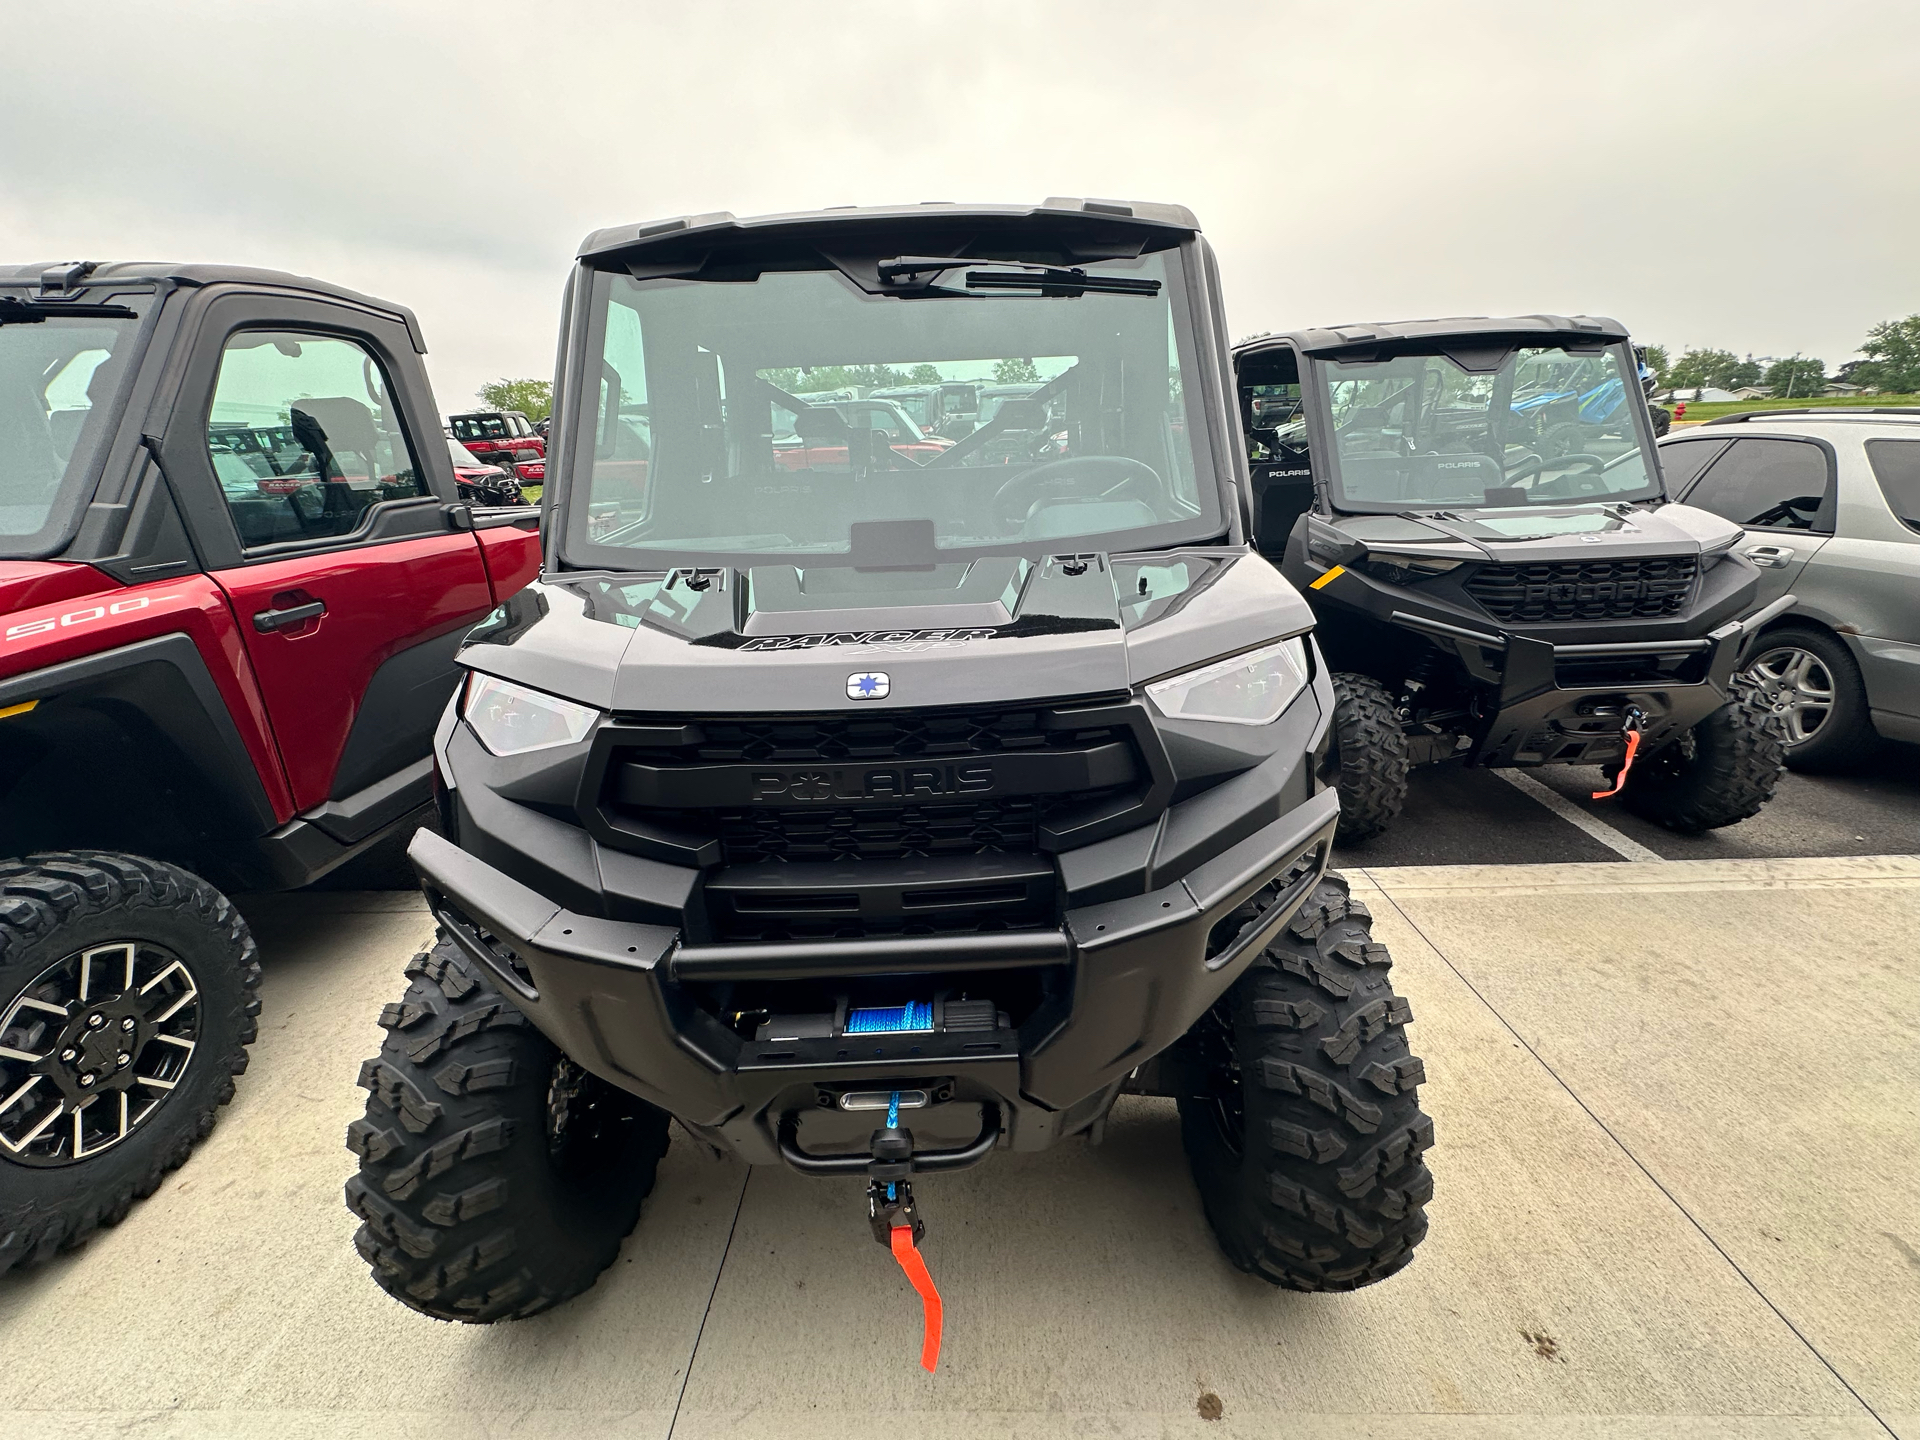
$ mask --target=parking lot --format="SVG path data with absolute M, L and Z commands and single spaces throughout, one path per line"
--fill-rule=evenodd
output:
M 1605 817 L 1594 834 L 1495 774 L 1425 772 L 1400 829 L 1343 860 L 1394 952 L 1437 1127 L 1432 1235 L 1410 1270 L 1361 1294 L 1327 1297 L 1280 1292 L 1230 1270 L 1211 1241 L 1183 1160 L 1171 1102 L 1124 1101 L 1102 1145 L 1011 1157 L 922 1185 L 929 1261 L 947 1304 L 947 1345 L 936 1377 L 917 1368 L 918 1304 L 866 1228 L 857 1185 L 745 1169 L 676 1143 L 623 1258 L 594 1291 L 550 1314 L 514 1325 L 464 1329 L 414 1316 L 378 1292 L 352 1248 L 341 1135 L 363 1100 L 353 1077 L 430 919 L 405 890 L 334 890 L 251 902 L 267 965 L 261 1037 L 240 1095 L 200 1154 L 122 1225 L 74 1255 L 0 1284 L 0 1396 L 11 1436 L 464 1436 L 1217 1435 L 1380 1436 L 1920 1436 L 1920 1106 L 1912 1086 L 1920 996 L 1910 952 L 1920 921 L 1920 781 L 1907 753 L 1863 778 L 1790 777 L 1759 820 L 1696 840 L 1673 837 L 1583 799 L 1579 771 L 1539 777 L 1576 815 Z M 403 884 L 390 855 L 342 878 L 361 885 Z M 56 1365 L 86 1375 L 88 1403 L 41 1383 Z M 1635 845 L 1669 863 L 1628 863 Z

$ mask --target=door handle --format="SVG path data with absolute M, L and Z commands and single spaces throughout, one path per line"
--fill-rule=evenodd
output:
M 253 624 L 258 633 L 269 634 L 300 625 L 307 621 L 317 619 L 326 614 L 326 607 L 323 601 L 316 600 L 279 609 L 269 609 L 257 612 L 252 617 Z
M 1757 566 L 1764 568 L 1784 568 L 1791 562 L 1796 552 L 1790 548 L 1768 545 L 1748 547 L 1741 553 Z

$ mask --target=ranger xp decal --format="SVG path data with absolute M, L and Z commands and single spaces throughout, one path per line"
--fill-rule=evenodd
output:
M 844 646 L 876 646 L 897 650 L 917 650 L 993 637 L 997 632 L 992 628 L 851 632 L 749 638 L 737 648 L 746 651 L 779 651 Z

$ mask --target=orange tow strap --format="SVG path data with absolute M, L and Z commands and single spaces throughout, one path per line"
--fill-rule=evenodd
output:
M 941 1299 L 923 1259 L 915 1246 L 911 1227 L 902 1225 L 893 1227 L 890 1234 L 890 1247 L 892 1254 L 923 1301 L 924 1327 L 921 1365 L 930 1373 L 935 1371 L 941 1343 L 943 1314 Z
M 1641 737 L 1641 732 L 1636 728 L 1630 728 L 1625 731 L 1626 741 L 1625 759 L 1611 789 L 1592 793 L 1591 799 L 1607 798 L 1618 793 L 1623 787 L 1634 761 Z

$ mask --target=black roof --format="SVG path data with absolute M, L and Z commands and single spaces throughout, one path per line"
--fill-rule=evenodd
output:
M 141 261 L 76 262 L 62 261 L 0 265 L 0 287 L 31 287 L 37 292 L 76 294 L 84 287 L 140 285 L 164 280 L 195 287 L 228 284 L 303 291 L 385 312 L 405 323 L 420 354 L 427 352 L 414 313 L 406 307 L 317 279 L 269 269 L 224 264 Z
M 1137 242 L 1143 229 L 1157 238 L 1175 240 L 1198 231 L 1198 222 L 1187 207 L 1162 203 L 1051 197 L 1036 205 L 992 205 L 939 202 L 873 207 L 850 206 L 737 219 L 731 212 L 712 212 L 594 230 L 581 244 L 577 255 L 584 260 L 670 259 L 708 249 L 750 247 L 759 241 L 854 240 L 863 232 L 898 235 L 904 229 L 967 232 L 985 236 L 997 231 L 1033 235 L 1036 230 L 1049 231 L 1070 249 L 1077 240 L 1098 252 L 1129 235 Z
M 1347 350 L 1372 349 L 1396 341 L 1426 342 L 1450 340 L 1484 341 L 1505 340 L 1521 341 L 1550 337 L 1605 343 L 1628 339 L 1628 330 L 1617 321 L 1606 317 L 1539 314 L 1515 317 L 1453 317 L 1411 321 L 1358 323 L 1249 337 L 1234 347 L 1236 356 L 1288 345 L 1304 354 L 1332 354 Z

